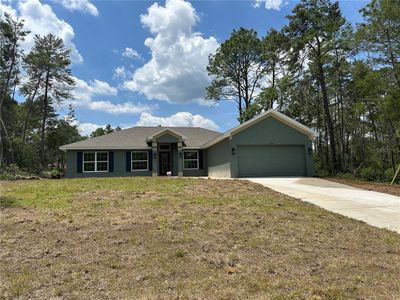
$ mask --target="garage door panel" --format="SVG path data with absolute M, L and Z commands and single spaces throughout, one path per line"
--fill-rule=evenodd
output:
M 276 176 L 304 176 L 306 173 L 305 154 L 304 145 L 240 145 L 238 148 L 238 173 L 239 177 L 253 177 Z

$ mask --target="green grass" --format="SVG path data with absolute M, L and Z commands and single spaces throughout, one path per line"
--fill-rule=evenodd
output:
M 399 299 L 400 292 L 400 238 L 398 234 L 338 215 L 272 191 L 259 185 L 244 181 L 164 178 L 105 178 L 99 179 L 47 180 L 37 181 L 1 182 L 0 199 L 0 298 L 8 299 L 19 298 L 197 298 L 349 299 L 360 298 Z

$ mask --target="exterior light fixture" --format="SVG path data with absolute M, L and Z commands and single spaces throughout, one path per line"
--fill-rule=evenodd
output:
M 312 148 L 310 146 L 308 149 L 308 153 L 311 155 L 313 152 Z
M 156 159 L 157 157 L 157 151 L 155 150 L 153 150 L 153 158 Z
M 179 151 L 179 158 L 182 158 L 183 154 L 182 151 Z
M 236 150 L 233 146 L 231 150 L 232 155 L 235 155 L 236 154 Z

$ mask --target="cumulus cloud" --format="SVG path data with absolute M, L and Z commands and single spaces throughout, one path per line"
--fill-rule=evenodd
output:
M 97 100 L 94 98 L 103 97 L 115 97 L 118 93 L 117 89 L 106 82 L 102 81 L 96 79 L 88 83 L 85 81 L 78 78 L 74 78 L 76 85 L 73 94 L 73 99 L 67 101 L 67 104 L 71 104 L 75 107 L 83 107 L 92 110 L 104 112 L 112 114 L 139 114 L 139 113 L 152 111 L 156 106 L 144 105 L 140 103 L 136 104 L 128 101 L 123 103 L 114 103 L 108 100 Z
M 88 13 L 94 16 L 98 16 L 99 14 L 97 7 L 88 0 L 54 0 L 58 3 L 59 3 L 67 9 L 71 11 L 81 11 L 87 13 Z
M 285 4 L 284 1 L 285 0 L 255 0 L 254 5 L 255 7 L 259 7 L 264 3 L 265 8 L 269 10 L 271 9 L 276 10 L 280 10 L 281 7 Z
M 135 50 L 131 48 L 127 47 L 122 53 L 122 57 L 123 56 L 127 58 L 135 59 L 139 59 L 141 57 L 139 53 Z
M 210 82 L 206 69 L 209 54 L 214 52 L 220 46 L 214 37 L 204 38 L 200 33 L 191 31 L 199 20 L 199 18 L 194 8 L 189 2 L 183 0 L 167 0 L 165 6 L 155 3 L 148 8 L 147 14 L 141 16 L 142 25 L 147 27 L 154 36 L 146 39 L 144 44 L 151 49 L 151 59 L 143 66 L 135 71 L 130 80 L 125 81 L 124 88 L 144 94 L 148 98 L 177 103 L 186 103 L 203 99 L 205 94 L 205 88 Z
M 84 123 L 81 123 L 77 122 L 77 124 L 76 124 L 78 128 L 79 133 L 84 136 L 89 136 L 92 132 L 96 130 L 97 128 L 102 127 L 104 128 L 107 125 L 101 125 L 93 123 L 88 122 Z
M 166 117 L 161 117 L 155 116 L 147 112 L 143 112 L 140 116 L 140 118 L 136 124 L 136 126 L 169 126 L 192 127 L 199 127 L 206 128 L 212 130 L 220 130 L 219 126 L 213 121 L 200 115 L 194 115 L 188 112 L 179 112 L 173 115 Z
M 58 37 L 62 38 L 67 48 L 71 49 L 71 59 L 73 63 L 79 63 L 83 62 L 83 58 L 78 51 L 75 45 L 72 41 L 75 35 L 72 26 L 65 21 L 58 18 L 49 5 L 43 4 L 38 0 L 20 0 L 15 2 L 17 3 L 16 8 L 14 8 L 4 2 L 0 2 L 0 14 L 7 12 L 14 16 L 25 20 L 25 29 L 31 32 L 25 39 L 21 46 L 27 51 L 29 51 L 34 43 L 34 34 L 45 35 L 51 33 Z

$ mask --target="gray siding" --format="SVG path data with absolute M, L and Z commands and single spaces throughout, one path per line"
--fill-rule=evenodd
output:
M 230 178 L 230 165 L 231 153 L 228 139 L 226 139 L 212 146 L 207 149 L 208 174 L 208 176 L 212 177 L 225 178 Z
M 235 148 L 237 153 L 239 145 L 244 145 L 248 146 L 253 145 L 299 145 L 304 147 L 304 159 L 306 166 L 306 170 L 305 174 L 308 176 L 313 176 L 314 174 L 312 156 L 308 149 L 312 147 L 312 142 L 307 135 L 283 123 L 272 117 L 269 117 L 234 135 L 229 142 L 231 147 Z M 239 163 L 238 160 L 241 155 L 231 155 L 231 174 L 233 178 L 238 177 L 238 167 Z M 287 174 L 291 174 L 290 165 L 282 164 L 282 173 L 284 173 L 287 168 Z M 241 165 L 246 163 L 246 161 L 241 161 Z
M 192 170 L 184 170 L 183 168 L 183 176 L 189 176 L 193 177 L 202 176 L 207 176 L 207 150 L 203 149 L 203 167 L 202 169 Z M 200 149 L 189 149 L 192 150 L 202 150 Z M 182 158 L 182 162 L 183 164 L 183 160 Z
M 77 155 L 78 151 L 72 150 L 68 150 L 66 155 L 67 159 L 67 168 L 66 177 L 69 178 L 99 177 L 106 177 L 129 176 L 151 176 L 151 171 L 142 171 L 126 172 L 126 152 L 131 150 L 117 150 L 113 151 L 114 153 L 114 172 L 99 172 L 83 173 L 85 172 L 79 173 L 77 171 Z M 148 149 L 143 150 L 148 152 Z

